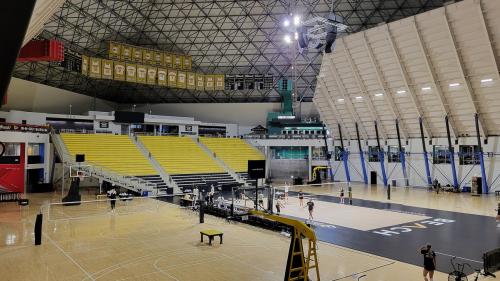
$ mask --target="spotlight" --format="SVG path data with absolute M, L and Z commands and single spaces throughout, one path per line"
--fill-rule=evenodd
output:
M 295 32 L 294 35 L 294 39 L 297 40 L 298 40 L 299 36 L 298 32 Z
M 284 26 L 287 27 L 290 25 L 290 22 L 287 18 L 283 23 Z
M 450 83 L 449 86 L 452 87 L 456 87 L 460 86 L 460 83 Z
M 291 43 L 291 39 L 290 35 L 285 35 L 284 38 L 285 43 L 290 44 Z
M 297 26 L 301 25 L 300 24 L 300 16 L 295 16 L 293 20 L 294 21 L 294 25 Z

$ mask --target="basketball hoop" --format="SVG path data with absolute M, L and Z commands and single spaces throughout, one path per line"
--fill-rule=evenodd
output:
M 68 168 L 70 168 L 70 178 L 79 178 L 80 180 L 81 181 L 87 177 L 90 177 L 89 171 L 91 166 L 89 165 L 72 165 Z

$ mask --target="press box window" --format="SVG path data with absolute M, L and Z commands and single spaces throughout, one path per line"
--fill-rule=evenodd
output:
M 401 162 L 401 160 L 398 146 L 388 146 L 388 151 L 387 156 L 389 164 L 390 163 L 397 163 Z M 402 147 L 404 153 L 404 146 L 403 148 Z
M 433 148 L 433 164 L 450 164 L 451 162 L 451 160 L 449 156 L 449 151 L 448 146 L 440 145 L 435 145 Z
M 380 162 L 379 155 L 379 151 L 378 146 L 369 146 L 368 149 L 368 161 L 371 162 Z
M 479 154 L 479 147 L 476 145 L 460 145 L 459 148 L 459 165 L 479 165 L 480 163 L 479 157 L 478 152 Z

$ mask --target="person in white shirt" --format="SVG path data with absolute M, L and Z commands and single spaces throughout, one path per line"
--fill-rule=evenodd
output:
M 288 202 L 288 197 L 289 187 L 287 183 L 285 181 L 284 192 L 285 202 Z

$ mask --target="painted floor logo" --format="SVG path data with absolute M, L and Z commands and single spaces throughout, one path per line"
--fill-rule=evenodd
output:
M 399 235 L 405 233 L 411 232 L 417 230 L 426 229 L 436 227 L 455 222 L 455 220 L 446 219 L 440 218 L 436 218 L 434 219 L 429 219 L 408 224 L 401 225 L 385 229 L 380 229 L 372 231 L 372 233 L 387 236 Z

